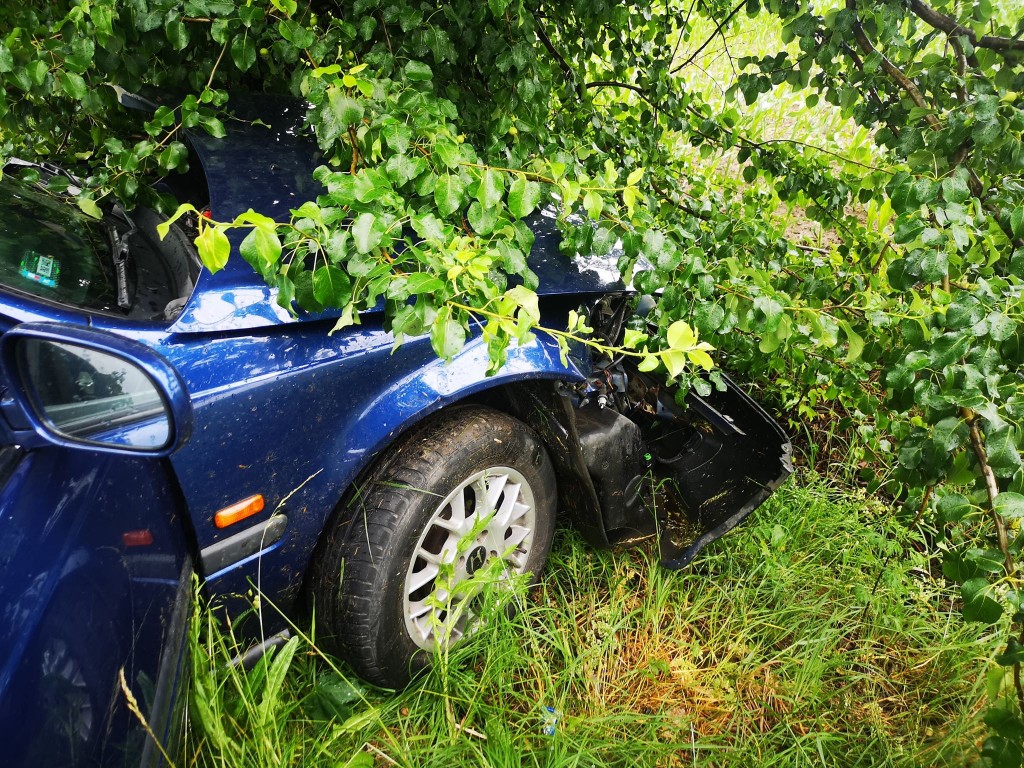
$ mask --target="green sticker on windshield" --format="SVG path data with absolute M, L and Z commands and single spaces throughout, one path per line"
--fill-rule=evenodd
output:
M 43 255 L 29 250 L 20 262 L 20 274 L 28 279 L 50 288 L 56 288 L 60 277 L 60 263 L 55 258 Z

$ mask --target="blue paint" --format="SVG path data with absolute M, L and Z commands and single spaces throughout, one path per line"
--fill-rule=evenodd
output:
M 257 580 L 268 599 L 286 610 L 294 600 L 322 528 L 350 483 L 407 428 L 443 407 L 485 389 L 528 379 L 580 380 L 583 374 L 570 362 L 562 364 L 555 341 L 544 336 L 510 352 L 508 364 L 496 376 L 486 377 L 487 350 L 476 337 L 450 365 L 437 360 L 426 338 L 411 339 L 393 354 L 393 337 L 382 329 L 380 312 L 364 313 L 361 324 L 329 337 L 337 313 L 295 317 L 278 307 L 272 292 L 237 254 L 219 274 L 202 273 L 187 306 L 173 322 L 139 321 L 75 310 L 22 294 L 0 292 L 3 370 L 0 443 L 21 446 L 24 454 L 0 491 L 0 728 L 7 765 L 132 764 L 144 743 L 119 691 L 115 673 L 123 666 L 136 697 L 146 707 L 152 685 L 179 690 L 181 636 L 167 637 L 175 602 L 191 595 L 181 576 L 192 566 L 202 573 L 201 550 L 237 531 L 213 526 L 215 511 L 256 492 L 265 495 L 266 509 L 245 525 L 263 523 L 276 509 L 288 512 L 290 524 L 281 542 L 209 577 L 207 588 L 212 595 L 248 592 Z M 51 434 L 30 406 L 30 393 L 16 383 L 15 340 L 21 337 L 51 339 L 112 351 L 139 364 L 167 395 L 176 433 L 170 447 L 152 458 L 80 448 Z M 213 216 L 224 220 L 250 208 L 284 220 L 289 209 L 321 192 L 311 175 L 319 160 L 301 135 L 302 109 L 283 101 L 275 114 L 262 116 L 273 128 L 234 126 L 225 141 L 193 136 L 208 182 Z M 600 270 L 574 265 L 558 253 L 552 222 L 538 217 L 533 266 L 552 295 L 601 293 L 622 286 Z M 45 649 L 58 647 L 69 656 L 70 683 L 46 675 Z M 149 721 L 157 733 L 173 734 L 170 708 Z M 57 721 L 78 723 L 75 733 L 57 733 Z M 46 693 L 56 684 L 67 684 L 71 698 Z M 564 323 L 564 308 L 548 319 Z
M 509 352 L 508 362 L 495 376 L 486 376 L 487 350 L 476 336 L 450 364 L 437 360 L 427 338 L 408 339 L 396 352 L 379 311 L 364 312 L 359 323 L 329 337 L 337 312 L 294 317 L 276 305 L 274 293 L 236 252 L 218 274 L 202 273 L 184 310 L 171 322 L 141 321 L 73 309 L 0 289 L 0 646 L 0 733 L 7 765 L 127 765 L 161 758 L 139 733 L 136 720 L 126 712 L 116 677 L 121 667 L 150 724 L 173 752 L 177 709 L 183 702 L 184 613 L 189 608 L 191 568 L 204 577 L 211 596 L 248 593 L 256 582 L 268 600 L 286 611 L 293 606 L 323 527 L 351 484 L 410 427 L 450 404 L 494 387 L 540 379 L 579 383 L 589 373 L 586 362 L 562 361 L 556 342 L 544 334 Z M 15 346 L 19 338 L 49 339 L 111 352 L 138 365 L 165 396 L 173 437 L 166 447 L 142 458 L 127 450 L 84 448 L 54 435 L 34 411 L 30 388 L 21 383 Z M 231 120 L 227 139 L 191 136 L 207 180 L 213 217 L 225 221 L 250 208 L 280 220 L 322 190 L 310 175 L 320 160 L 304 135 L 304 109 L 292 101 L 260 99 L 258 114 L 268 127 Z M 560 253 L 553 220 L 541 213 L 529 221 L 537 237 L 529 263 L 541 280 L 543 324 L 563 328 L 567 311 L 590 298 L 624 290 L 615 268 L 615 257 L 569 260 Z M 289 524 L 280 542 L 215 573 L 203 573 L 202 550 L 281 511 Z M 226 531 L 213 525 L 217 510 L 259 492 L 267 501 L 263 512 Z M 134 424 L 118 437 L 121 445 L 145 440 L 146 424 Z M 240 116 L 255 117 L 256 104 L 232 101 Z M 263 629 L 269 634 L 279 628 L 269 616 Z M 230 234 L 236 251 L 243 233 Z M 59 723 L 76 725 L 61 733 Z

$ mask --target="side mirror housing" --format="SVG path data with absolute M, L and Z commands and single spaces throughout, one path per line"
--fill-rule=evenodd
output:
M 17 326 L 5 334 L 0 345 L 0 365 L 9 388 L 6 399 L 0 404 L 16 442 L 26 448 L 53 445 L 129 455 L 168 456 L 187 441 L 191 428 L 191 402 L 179 373 L 154 350 L 136 341 L 89 328 L 45 323 L 30 323 Z

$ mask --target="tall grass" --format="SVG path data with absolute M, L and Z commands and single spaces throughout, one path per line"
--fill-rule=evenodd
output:
M 952 616 L 952 596 L 904 528 L 871 499 L 836 491 L 819 479 L 809 476 L 785 486 L 742 527 L 705 551 L 686 572 L 665 571 L 650 552 L 601 553 L 588 549 L 571 533 L 559 534 L 543 581 L 528 592 L 514 617 L 499 612 L 442 664 L 402 693 L 365 688 L 340 663 L 321 653 L 310 635 L 294 639 L 248 672 L 225 663 L 238 650 L 208 612 L 199 615 L 192 645 L 195 681 L 188 764 L 206 766 L 591 766 L 628 765 L 661 766 L 897 766 L 962 765 L 976 754 L 977 712 L 984 699 L 983 680 L 989 661 L 982 631 Z

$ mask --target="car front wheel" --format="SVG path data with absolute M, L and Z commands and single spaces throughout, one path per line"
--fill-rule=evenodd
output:
M 427 665 L 435 651 L 462 638 L 474 626 L 482 590 L 523 573 L 539 574 L 546 560 L 552 539 L 556 505 L 555 480 L 551 462 L 539 438 L 526 425 L 498 411 L 472 406 L 453 409 L 414 432 L 391 451 L 338 517 L 321 550 L 311 586 L 315 602 L 318 635 L 364 678 L 379 685 L 399 687 Z

